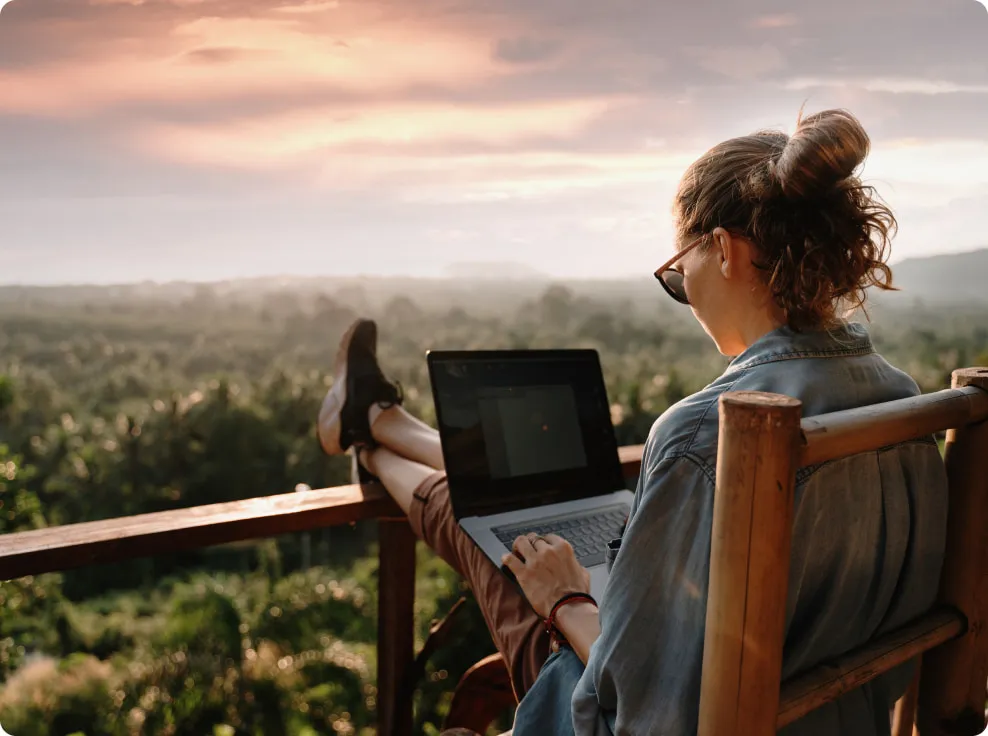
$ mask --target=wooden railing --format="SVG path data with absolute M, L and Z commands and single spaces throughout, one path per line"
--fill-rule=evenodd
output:
M 368 519 L 380 520 L 379 581 L 378 697 L 379 734 L 406 736 L 412 733 L 412 718 L 409 682 L 413 661 L 413 610 L 415 567 L 415 538 L 400 511 L 381 487 L 351 485 L 77 524 L 5 535 L 0 546 L 0 576 L 1 580 L 245 540 L 263 538 Z M 988 392 L 974 386 L 961 386 L 953 389 L 882 405 L 881 411 L 870 407 L 800 420 L 792 466 L 780 470 L 785 476 L 799 467 L 874 449 L 949 427 L 962 427 L 988 418 Z M 791 722 L 817 706 L 934 646 L 959 636 L 983 638 L 986 620 L 970 621 L 956 609 L 942 608 L 861 650 L 813 670 L 782 686 L 771 701 L 773 729 Z M 643 446 L 619 448 L 626 478 L 635 478 L 640 470 Z M 971 583 L 969 597 L 985 593 L 981 567 L 969 566 L 968 574 L 951 583 L 956 591 Z M 950 545 L 969 543 L 982 552 L 984 545 L 963 534 Z M 960 600 L 959 610 L 988 613 L 984 608 L 965 606 Z M 726 624 L 731 625 L 732 608 L 723 607 Z M 741 656 L 741 649 L 730 648 L 726 656 Z M 710 591 L 716 589 L 712 567 Z M 740 611 L 742 631 L 745 611 Z
M 240 541 L 272 537 L 371 519 L 379 520 L 378 675 L 378 695 L 379 733 L 404 736 L 413 732 L 409 677 L 414 659 L 413 609 L 415 572 L 415 537 L 400 510 L 380 485 L 350 485 L 338 487 L 277 495 L 62 526 L 4 535 L 0 540 L 0 580 L 116 562 Z M 642 446 L 620 447 L 621 461 L 627 478 L 636 478 L 641 464 Z

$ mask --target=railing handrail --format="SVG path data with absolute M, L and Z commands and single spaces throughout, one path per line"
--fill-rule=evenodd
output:
M 281 494 L 51 527 L 0 535 L 0 580 L 65 570 L 246 540 L 265 538 L 368 519 L 402 516 L 402 512 L 380 486 L 349 485 L 298 493 Z
M 283 534 L 312 530 L 369 519 L 402 518 L 403 513 L 379 485 L 346 485 L 322 489 L 281 494 L 58 526 L 0 535 L 0 580 L 65 570 L 240 541 L 275 537 Z M 620 447 L 621 462 L 627 478 L 639 473 L 643 445 Z

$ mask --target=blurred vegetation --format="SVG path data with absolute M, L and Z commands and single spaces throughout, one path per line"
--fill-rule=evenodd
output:
M 686 310 L 671 303 L 653 283 L 485 284 L 362 281 L 323 284 L 244 283 L 211 286 L 0 289 L 0 533 L 347 483 L 348 462 L 320 454 L 313 422 L 331 376 L 337 338 L 356 315 L 371 316 L 380 322 L 382 365 L 405 387 L 407 408 L 431 423 L 434 415 L 423 355 L 428 348 L 591 347 L 600 350 L 620 442 L 642 443 L 653 421 L 666 407 L 712 380 L 727 365 Z M 16 736 L 65 735 L 300 736 L 373 733 L 375 720 L 376 525 L 362 524 L 0 583 L 0 724 Z M 875 307 L 871 332 L 889 361 L 909 371 L 927 391 L 944 388 L 954 367 L 988 363 L 988 332 L 983 305 L 940 309 L 901 302 Z M 448 646 L 434 656 L 416 700 L 417 732 L 437 734 L 453 686 L 468 666 L 494 650 L 474 603 Z M 416 607 L 418 639 L 466 591 L 457 576 L 420 545 Z

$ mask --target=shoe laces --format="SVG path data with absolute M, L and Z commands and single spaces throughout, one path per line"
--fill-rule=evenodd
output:
M 404 391 L 400 381 L 389 381 L 385 380 L 383 392 L 386 396 L 376 402 L 379 407 L 383 409 L 387 409 L 397 405 L 401 405 L 404 398 Z

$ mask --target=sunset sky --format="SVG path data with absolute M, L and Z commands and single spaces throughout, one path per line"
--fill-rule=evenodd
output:
M 894 258 L 988 247 L 988 9 L 974 0 L 693 1 L 634 0 L 14 0 L 0 10 L 0 283 L 39 283 L 204 280 L 257 275 L 377 274 L 442 275 L 451 263 L 476 261 L 519 262 L 560 278 L 649 274 L 671 251 L 670 199 L 683 168 L 712 144 L 765 126 L 792 131 L 799 108 L 846 107 L 860 117 L 874 140 L 865 178 L 876 184 L 901 219 Z

